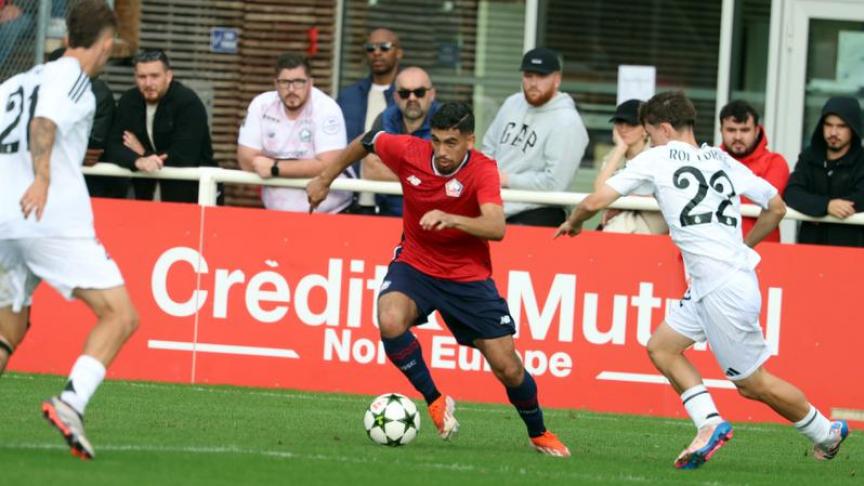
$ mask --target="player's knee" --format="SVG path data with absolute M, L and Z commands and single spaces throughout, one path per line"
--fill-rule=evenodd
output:
M 509 387 L 519 386 L 522 382 L 524 378 L 524 368 L 521 362 L 518 360 L 509 360 L 504 363 L 500 363 L 493 367 L 493 372 L 503 384 Z
M 378 319 L 379 321 L 379 329 L 382 336 L 386 338 L 394 338 L 403 334 L 407 331 L 408 327 L 407 317 L 404 313 L 394 309 L 384 309 L 379 311 Z

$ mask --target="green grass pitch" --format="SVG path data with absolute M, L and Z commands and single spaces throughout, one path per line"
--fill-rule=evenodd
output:
M 367 438 L 361 419 L 372 397 L 216 386 L 198 386 L 112 381 L 105 382 L 87 409 L 87 430 L 98 457 L 87 463 L 71 456 L 58 433 L 42 419 L 39 410 L 40 401 L 61 389 L 64 377 L 10 373 L 0 379 L 2 411 L 0 422 L 0 484 L 18 485 L 41 484 L 119 485 L 130 484 L 236 485 L 247 484 L 397 484 L 401 485 L 610 484 L 863 484 L 864 476 L 864 441 L 854 431 L 835 461 L 820 463 L 807 456 L 808 444 L 792 427 L 770 424 L 736 424 L 734 439 L 700 470 L 679 472 L 671 465 L 678 452 L 691 440 L 694 430 L 690 421 L 600 414 L 565 410 L 546 410 L 547 425 L 569 445 L 574 457 L 563 459 L 540 456 L 529 447 L 523 424 L 509 406 L 457 402 L 456 416 L 462 424 L 456 441 L 445 443 L 434 434 L 424 408 L 419 438 L 407 446 L 395 448 L 376 445 Z

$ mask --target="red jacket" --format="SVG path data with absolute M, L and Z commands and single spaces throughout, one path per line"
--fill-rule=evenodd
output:
M 759 129 L 760 133 L 756 148 L 748 155 L 740 159 L 731 154 L 737 160 L 746 166 L 756 175 L 763 178 L 776 188 L 782 196 L 790 175 L 788 163 L 782 155 L 768 150 L 764 128 L 760 124 Z M 756 222 L 755 218 L 743 218 L 742 225 L 743 234 L 746 235 Z M 776 229 L 763 240 L 780 242 L 780 231 Z M 741 196 L 742 204 L 752 203 L 748 198 Z M 721 145 L 721 149 L 728 152 L 725 146 Z

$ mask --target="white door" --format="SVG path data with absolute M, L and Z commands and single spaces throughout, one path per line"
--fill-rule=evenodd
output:
M 774 0 L 772 7 L 772 44 L 770 48 L 768 90 L 766 102 L 766 121 L 771 125 L 767 128 L 774 150 L 781 152 L 793 166 L 796 161 L 798 153 L 807 146 L 823 105 L 829 97 L 841 95 L 858 97 L 864 103 L 864 0 Z
M 824 104 L 830 97 L 842 95 L 857 97 L 864 106 L 864 0 L 773 0 L 766 100 L 766 129 L 772 149 L 783 154 L 792 169 L 801 151 L 810 144 L 810 139 Z M 784 242 L 794 242 L 795 223 L 785 220 L 781 227 L 781 237 Z

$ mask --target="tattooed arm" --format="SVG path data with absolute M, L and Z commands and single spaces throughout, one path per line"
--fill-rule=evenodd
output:
M 21 208 L 25 218 L 35 212 L 36 219 L 40 221 L 46 204 L 50 179 L 50 160 L 56 134 L 56 124 L 49 119 L 41 117 L 35 117 L 30 124 L 30 148 L 34 169 L 35 177 L 34 181 L 24 194 L 20 202 Z

